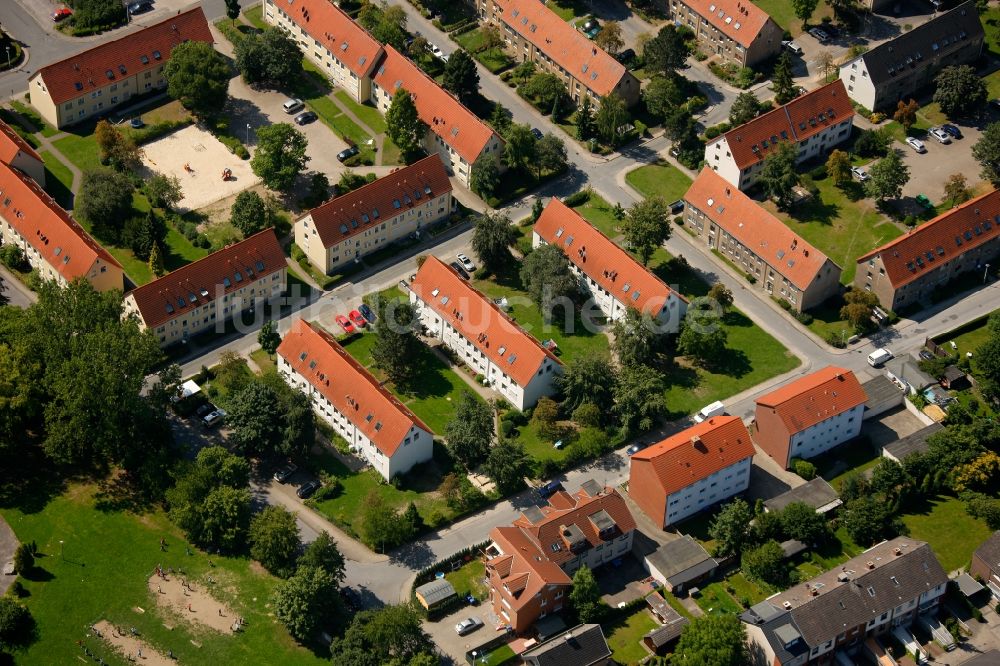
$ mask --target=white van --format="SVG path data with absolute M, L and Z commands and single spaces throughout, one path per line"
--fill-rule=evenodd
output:
M 868 364 L 873 367 L 878 367 L 895 357 L 893 354 L 888 348 L 880 348 L 871 353 L 867 358 Z
M 700 423 L 715 416 L 724 415 L 725 413 L 725 405 L 720 401 L 716 401 L 704 407 L 695 414 L 693 418 L 696 423 Z

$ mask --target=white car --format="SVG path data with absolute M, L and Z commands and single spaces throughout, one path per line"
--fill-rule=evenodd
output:
M 913 137 L 907 137 L 905 141 L 911 147 L 918 153 L 926 153 L 926 148 L 923 142 Z
M 789 51 L 794 54 L 799 55 L 803 55 L 803 50 L 795 41 L 784 40 L 782 42 L 782 46 Z
M 221 409 L 218 409 L 206 415 L 202 418 L 203 424 L 207 427 L 211 428 L 219 424 L 225 417 L 227 415 L 225 411 Z
M 929 129 L 929 134 L 935 138 L 939 143 L 944 144 L 951 144 L 951 137 L 946 131 L 939 127 L 933 127 Z
M 475 265 L 468 256 L 460 252 L 457 256 L 458 260 L 466 271 L 468 271 L 471 275 L 476 269 Z
M 483 625 L 483 621 L 479 618 L 474 616 L 470 616 L 455 625 L 455 629 L 458 635 L 463 636 L 474 631 Z
M 867 181 L 870 177 L 867 171 L 862 167 L 852 167 L 851 170 L 852 175 L 859 181 L 863 182 Z

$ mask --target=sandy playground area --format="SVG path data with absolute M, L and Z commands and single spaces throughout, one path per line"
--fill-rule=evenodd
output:
M 166 175 L 176 176 L 181 184 L 183 197 L 177 207 L 182 211 L 199 209 L 218 200 L 238 193 L 260 182 L 251 170 L 249 160 L 241 160 L 210 134 L 194 124 L 142 146 L 144 153 L 143 162 L 147 169 Z M 233 175 L 227 180 L 222 180 L 223 169 L 230 169 Z
M 101 639 L 108 644 L 128 661 L 147 666 L 166 666 L 175 664 L 176 660 L 164 655 L 150 647 L 143 641 L 133 636 L 121 633 L 109 622 L 103 620 L 94 625 L 101 633 Z
M 203 581 L 191 582 L 176 574 L 166 574 L 162 577 L 154 572 L 148 580 L 148 586 L 155 599 L 158 606 L 169 610 L 182 620 L 201 624 L 222 633 L 234 633 L 237 629 L 238 616 L 208 593 Z

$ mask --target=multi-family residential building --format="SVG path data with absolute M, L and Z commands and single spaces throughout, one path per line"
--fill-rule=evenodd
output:
M 766 157 L 784 142 L 796 143 L 799 162 L 821 156 L 850 137 L 855 113 L 842 81 L 838 80 L 800 96 L 787 103 L 725 133 L 707 143 L 705 150 L 705 161 L 714 171 L 740 190 L 746 190 L 757 182 Z
M 797 666 L 813 663 L 833 663 L 837 652 L 855 655 L 866 639 L 898 627 L 911 625 L 919 614 L 934 612 L 946 590 L 948 577 L 927 543 L 903 536 L 879 544 L 829 571 L 756 604 L 741 615 L 751 644 L 751 652 L 759 654 L 756 663 L 774 666 Z M 846 657 L 846 663 L 860 663 L 850 657 Z
M 122 290 L 124 285 L 124 271 L 118 261 L 98 243 L 28 175 L 4 161 L 0 161 L 0 244 L 20 246 L 29 264 L 42 279 L 55 281 L 64 286 L 75 279 L 84 278 L 98 291 Z M 13 159 L 22 162 L 33 159 L 17 153 Z
M 542 397 L 555 393 L 555 377 L 561 373 L 562 365 L 558 358 L 518 325 L 491 300 L 473 287 L 452 268 L 433 256 L 428 256 L 410 284 L 410 302 L 415 304 L 419 319 L 428 336 L 440 340 L 502 396 L 518 409 L 530 408 Z
M 540 618 L 563 609 L 572 586 L 572 574 L 580 567 L 595 568 L 622 556 L 631 550 L 636 524 L 623 497 L 614 489 L 589 480 L 574 494 L 560 490 L 550 497 L 548 505 L 542 507 L 530 506 L 510 526 L 496 527 L 490 531 L 491 544 L 486 550 L 486 572 L 490 588 L 490 601 L 496 615 L 518 634 L 526 632 Z
M 829 366 L 789 383 L 757 399 L 755 417 L 752 430 L 756 444 L 783 467 L 788 468 L 793 458 L 807 459 L 825 452 L 857 436 L 860 432 L 867 396 L 853 372 L 834 366 Z
M 522 662 L 527 666 L 609 666 L 617 663 L 611 658 L 612 654 L 599 624 L 580 624 L 534 645 L 520 655 Z
M 419 232 L 425 227 L 448 217 L 452 210 L 452 186 L 439 155 L 431 155 L 411 165 L 399 169 L 358 189 L 334 198 L 311 210 L 294 224 L 295 242 L 317 269 L 328 274 L 368 254 Z
M 974 0 L 968 1 L 877 46 L 840 66 L 840 79 L 847 87 L 849 97 L 869 110 L 894 110 L 898 102 L 916 96 L 919 91 L 931 84 L 943 67 L 972 63 L 980 57 L 984 42 L 984 32 Z
M 415 465 L 430 460 L 433 453 L 433 436 L 429 428 L 347 352 L 329 333 L 315 325 L 300 319 L 295 322 L 277 349 L 279 374 L 293 387 L 309 395 L 317 414 L 347 441 L 348 445 L 372 465 L 387 481 L 407 472 Z
M 705 167 L 685 194 L 685 224 L 702 238 L 714 249 L 755 278 L 754 285 L 775 298 L 784 299 L 800 312 L 818 305 L 840 292 L 841 268 L 820 251 L 794 232 L 785 224 L 714 171 Z
M 44 188 L 45 184 L 45 173 L 44 162 L 36 150 L 11 127 L 0 120 L 0 161 L 23 172 L 35 181 L 40 186 Z
M 560 200 L 552 197 L 533 227 L 532 242 L 534 247 L 544 244 L 551 244 L 560 248 L 568 257 L 571 270 L 579 279 L 581 286 L 590 296 L 606 317 L 612 320 L 621 319 L 631 307 L 648 314 L 661 324 L 665 332 L 676 333 L 686 312 L 688 301 L 633 258 L 629 254 Z
M 676 25 L 688 27 L 696 36 L 700 50 L 710 56 L 716 55 L 742 66 L 748 67 L 779 54 L 784 31 L 766 12 L 748 0 L 669 0 L 668 5 L 670 16 Z
M 295 39 L 305 56 L 341 88 L 345 90 L 358 102 L 368 101 L 371 95 L 371 74 L 383 52 L 382 45 L 335 4 L 326 0 L 264 0 L 263 7 L 265 21 L 281 28 Z
M 187 340 L 194 335 L 215 329 L 222 330 L 225 322 L 262 303 L 282 296 L 286 286 L 287 266 L 286 259 L 274 230 L 269 228 L 132 290 L 124 298 L 125 315 L 137 315 L 141 328 L 153 330 L 162 347 Z
M 32 104 L 46 121 L 59 128 L 108 114 L 112 109 L 139 96 L 164 89 L 167 84 L 164 74 L 164 67 L 174 47 L 186 41 L 200 41 L 212 44 L 213 38 L 201 6 L 196 6 L 143 29 L 129 33 L 117 39 L 99 42 L 91 48 L 59 61 L 40 68 L 28 79 Z
M 501 30 L 507 45 L 517 62 L 530 61 L 563 79 L 573 100 L 577 103 L 589 96 L 594 103 L 605 95 L 616 94 L 630 106 L 639 101 L 640 82 L 627 68 L 541 2 L 534 0 L 477 0 L 480 17 L 494 24 Z
M 963 273 L 976 270 L 986 276 L 986 265 L 996 259 L 1000 251 L 1000 191 L 994 190 L 947 211 L 894 240 L 858 257 L 854 287 L 874 292 L 883 307 L 892 310 L 928 303 L 935 290 L 943 287 Z
M 1000 599 L 1000 530 L 992 534 L 988 539 L 979 546 L 973 554 L 969 570 L 970 574 L 982 580 L 985 585 L 996 599 Z
M 664 528 L 748 489 L 754 447 L 749 433 L 741 418 L 733 416 L 716 416 L 688 428 L 634 454 L 630 459 L 629 492 L 633 499 L 653 521 Z

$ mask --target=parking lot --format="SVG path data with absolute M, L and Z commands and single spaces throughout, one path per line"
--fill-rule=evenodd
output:
M 463 606 L 449 614 L 436 621 L 424 621 L 423 626 L 425 631 L 430 635 L 436 646 L 456 663 L 464 663 L 464 656 L 467 651 L 485 643 L 496 636 L 498 624 L 487 602 L 474 606 Z M 470 616 L 477 617 L 486 624 L 463 636 L 459 636 L 456 631 L 455 625 Z
M 972 155 L 972 147 L 981 137 L 981 128 L 997 119 L 997 114 L 990 110 L 989 117 L 978 123 L 972 123 L 968 121 L 951 122 L 959 127 L 963 135 L 963 139 L 952 139 L 951 144 L 943 145 L 929 135 L 920 138 L 926 148 L 927 153 L 919 154 L 907 144 L 896 145 L 902 152 L 903 160 L 910 170 L 910 180 L 903 188 L 903 197 L 914 197 L 919 194 L 925 194 L 935 205 L 944 199 L 944 187 L 949 176 L 956 174 L 965 175 L 971 188 L 982 179 L 979 175 L 981 168 Z

